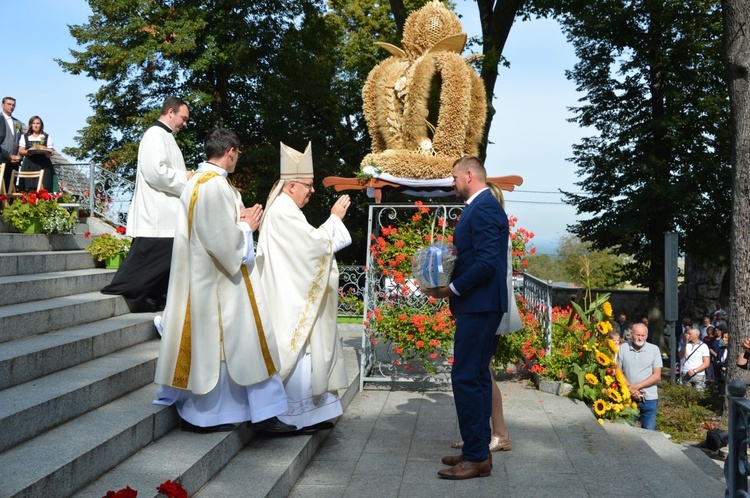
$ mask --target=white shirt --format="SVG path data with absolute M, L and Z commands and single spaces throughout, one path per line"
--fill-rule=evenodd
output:
M 681 367 L 681 373 L 686 374 L 690 371 L 699 368 L 703 363 L 703 358 L 710 356 L 709 347 L 701 341 L 697 344 L 689 343 L 685 346 L 686 350 L 685 358 Z M 703 372 L 698 372 L 702 374 Z

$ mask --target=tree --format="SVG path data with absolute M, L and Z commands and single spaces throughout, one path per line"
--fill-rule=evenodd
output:
M 729 308 L 732 332 L 729 349 L 728 376 L 730 380 L 741 378 L 748 381 L 748 374 L 736 367 L 737 354 L 741 351 L 738 345 L 750 336 L 750 310 L 747 305 L 747 293 L 750 288 L 750 76 L 750 33 L 747 22 L 750 17 L 750 4 L 744 0 L 724 0 L 724 40 L 725 60 L 730 99 L 732 139 L 731 154 L 731 162 L 733 169 L 733 199 L 732 212 L 730 290 Z
M 674 2 L 662 0 L 604 1 L 562 0 L 551 7 L 575 49 L 580 62 L 567 74 L 584 94 L 573 121 L 597 132 L 574 146 L 573 161 L 579 169 L 581 195 L 565 193 L 567 202 L 589 217 L 569 229 L 596 249 L 612 249 L 615 253 L 632 255 L 634 260 L 624 266 L 625 278 L 648 288 L 652 314 L 658 317 L 663 289 L 665 232 L 678 231 L 683 251 L 714 263 L 727 263 L 728 226 L 722 214 L 728 210 L 729 182 L 727 98 L 721 63 L 721 10 L 714 0 Z M 707 236 L 706 227 L 712 227 L 713 237 Z
M 158 109 L 166 96 L 179 95 L 190 103 L 191 124 L 177 136 L 188 164 L 195 165 L 201 159 L 203 136 L 217 124 L 237 131 L 244 149 L 235 179 L 247 203 L 263 202 L 278 174 L 279 140 L 303 150 L 308 140 L 313 142 L 316 178 L 344 174 L 365 155 L 367 146 L 358 97 L 361 86 L 354 88 L 341 62 L 347 58 L 342 49 L 346 28 L 337 17 L 326 12 L 322 0 L 239 1 L 235 0 L 151 0 L 143 2 L 88 0 L 93 12 L 87 23 L 69 28 L 82 49 L 71 51 L 73 61 L 57 61 L 68 72 L 87 75 L 102 82 L 101 88 L 90 97 L 93 113 L 77 138 L 77 146 L 63 151 L 80 159 L 90 160 L 127 176 L 134 173 L 137 147 L 142 133 L 158 116 Z M 361 200 L 348 218 L 359 242 L 341 259 L 352 260 L 364 257 L 365 203 Z M 313 224 L 327 216 L 334 193 L 321 187 L 305 211 Z
M 541 254 L 528 257 L 528 266 L 526 270 L 526 273 L 543 280 L 547 280 L 555 282 L 565 281 L 569 280 L 567 274 L 562 267 L 558 259 L 554 258 L 547 254 Z
M 622 267 L 625 263 L 625 259 L 613 253 L 610 249 L 600 250 L 593 249 L 593 243 L 585 242 L 570 234 L 561 237 L 557 251 L 559 264 L 565 275 L 569 281 L 589 288 L 608 289 L 622 288 L 623 284 Z

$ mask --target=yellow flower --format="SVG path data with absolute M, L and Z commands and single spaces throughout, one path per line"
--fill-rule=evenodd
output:
M 618 403 L 611 405 L 612 410 L 616 413 L 620 413 L 624 408 L 622 404 Z
M 631 393 L 629 389 L 626 384 L 622 383 L 624 384 L 620 384 L 622 395 L 622 399 L 625 401 L 630 400 L 631 396 Z
M 613 340 L 608 338 L 607 340 L 607 344 L 611 351 L 615 354 L 618 352 L 618 349 Z
M 609 398 L 616 403 L 620 403 L 622 401 L 622 397 L 620 393 L 620 392 L 615 389 L 609 389 L 608 392 Z
M 608 356 L 604 354 L 599 351 L 595 351 L 596 359 L 597 363 L 605 367 L 610 365 L 611 364 L 611 360 Z
M 636 402 L 632 402 L 631 405 L 631 406 L 633 409 L 637 409 L 638 407 Z
M 607 334 L 606 329 L 604 323 L 606 322 L 598 322 L 597 324 L 596 322 L 596 327 L 597 331 L 601 334 Z
M 584 377 L 587 382 L 592 385 L 596 385 L 599 383 L 597 377 L 594 375 L 590 373 L 586 373 Z
M 604 377 L 604 381 L 607 386 L 610 386 L 615 380 L 614 378 L 608 375 L 605 375 Z
M 600 425 L 603 425 L 604 424 L 604 420 L 602 418 L 598 418 L 597 420 Z
M 602 305 L 602 309 L 605 315 L 609 317 L 612 317 L 613 312 L 612 305 L 607 301 Z
M 602 399 L 597 399 L 594 404 L 593 408 L 596 415 L 600 416 L 604 414 L 607 410 L 607 403 Z
M 622 371 L 618 369 L 615 372 L 616 379 L 618 383 L 622 385 L 626 385 L 627 381 Z

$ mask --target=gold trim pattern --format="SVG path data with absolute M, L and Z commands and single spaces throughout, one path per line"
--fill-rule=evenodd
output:
M 188 385 L 191 366 L 192 349 L 191 334 L 191 319 L 190 292 L 188 289 L 187 303 L 180 343 L 172 384 L 175 387 L 186 389 Z M 190 240 L 191 234 L 194 208 L 198 197 L 198 187 L 212 178 L 219 175 L 215 172 L 205 172 L 197 181 L 191 194 L 191 198 L 188 213 L 188 241 Z
M 308 315 L 312 312 L 312 306 L 316 304 L 319 291 L 325 287 L 321 284 L 324 276 L 325 269 L 328 264 L 328 257 L 324 256 L 316 266 L 316 275 L 308 292 L 308 300 L 304 308 L 299 314 L 299 318 L 290 343 L 293 353 L 297 353 L 301 347 L 300 340 L 305 330 L 304 339 L 306 340 L 311 326 L 308 323 L 310 319 Z
M 261 350 L 269 377 L 277 373 L 277 371 L 269 350 L 267 341 L 260 316 L 253 288 L 245 265 L 243 264 L 241 267 L 243 278 L 247 289 L 248 295 L 254 318 L 258 334 Z

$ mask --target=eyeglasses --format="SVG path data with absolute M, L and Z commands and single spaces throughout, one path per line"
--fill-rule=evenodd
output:
M 307 183 L 296 181 L 293 182 L 304 186 L 309 190 L 313 190 L 314 189 L 314 185 L 311 181 L 311 183 Z

